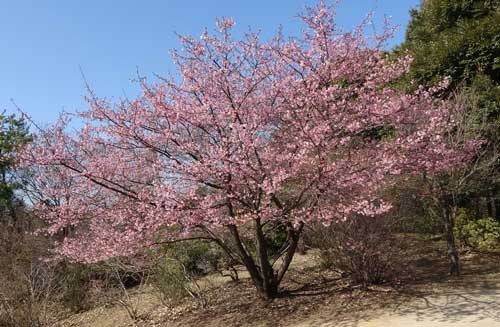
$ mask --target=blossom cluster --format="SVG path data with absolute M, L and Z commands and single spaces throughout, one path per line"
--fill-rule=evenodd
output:
M 466 161 L 475 148 L 472 144 L 460 149 L 449 147 L 442 139 L 453 126 L 454 105 L 433 97 L 446 83 L 431 90 L 419 89 L 414 94 L 407 94 L 392 87 L 391 83 L 407 72 L 411 61 L 410 55 L 393 61 L 384 52 L 383 46 L 394 30 L 387 26 L 382 34 L 367 38 L 364 29 L 368 21 L 351 32 L 340 31 L 335 23 L 335 9 L 322 3 L 301 16 L 306 28 L 301 37 L 286 39 L 280 34 L 268 42 L 261 41 L 258 33 L 248 32 L 240 40 L 233 37 L 234 21 L 230 19 L 219 20 L 215 34 L 204 32 L 200 39 L 181 35 L 182 50 L 172 52 L 178 75 L 166 77 L 153 84 L 141 78 L 142 95 L 134 100 L 110 103 L 89 93 L 89 110 L 76 114 L 85 126 L 73 133 L 67 132 L 68 119 L 62 119 L 39 135 L 23 152 L 21 164 L 37 171 L 38 185 L 45 198 L 35 205 L 38 214 L 50 223 L 47 232 L 54 234 L 62 230 L 70 231 L 58 249 L 59 253 L 78 261 L 93 262 L 121 255 L 129 255 L 160 240 L 180 237 L 204 226 L 212 228 L 245 224 L 253 220 L 278 220 L 293 224 L 317 221 L 328 224 L 357 215 L 376 215 L 386 213 L 392 206 L 379 198 L 380 190 L 394 182 L 398 176 L 424 171 L 435 172 L 459 165 Z

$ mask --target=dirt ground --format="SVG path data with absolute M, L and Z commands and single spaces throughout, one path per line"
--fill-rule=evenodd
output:
M 289 326 L 294 327 L 304 327 L 308 326 L 323 327 L 414 327 L 422 326 L 429 327 L 489 327 L 500 326 L 500 285 L 497 281 L 485 281 L 464 287 L 453 287 L 440 289 L 427 295 L 422 295 L 411 301 L 397 303 L 398 301 L 378 310 L 368 310 L 354 313 L 338 319 L 330 316 L 327 311 L 295 324 Z
M 196 326 L 219 327 L 227 326 L 276 327 L 284 326 L 299 327 L 314 326 L 329 327 L 411 327 L 415 326 L 436 327 L 489 327 L 500 326 L 500 256 L 471 253 L 463 255 L 463 277 L 448 279 L 446 272 L 447 267 L 442 244 L 415 239 L 418 244 L 410 244 L 410 248 L 419 248 L 420 253 L 407 254 L 415 265 L 402 266 L 400 271 L 411 271 L 412 274 L 401 274 L 400 278 L 387 285 L 374 286 L 364 290 L 337 273 L 320 268 L 317 253 L 311 250 L 305 255 L 297 255 L 283 285 L 287 292 L 281 297 L 269 302 L 257 299 L 253 287 L 243 273 L 241 282 L 234 282 L 216 275 L 208 276 L 201 281 L 206 290 L 205 294 L 207 305 L 203 307 L 198 306 L 188 299 L 172 305 L 163 306 L 150 288 L 143 289 L 132 297 L 134 304 L 139 310 L 141 318 L 133 323 L 122 306 L 105 306 L 72 316 L 55 325 L 61 327 L 161 326 L 166 327 Z

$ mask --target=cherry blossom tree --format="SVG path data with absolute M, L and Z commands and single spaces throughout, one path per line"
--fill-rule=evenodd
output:
M 442 143 L 442 137 L 453 126 L 453 107 L 446 102 L 434 99 L 433 92 L 445 86 L 446 81 L 434 90 L 420 89 L 413 94 L 404 94 L 390 87 L 391 82 L 406 72 L 411 61 L 410 56 L 394 61 L 385 56 L 383 47 L 393 30 L 386 25 L 381 34 L 365 37 L 369 18 L 353 31 L 345 32 L 336 27 L 334 8 L 322 2 L 300 16 L 305 26 L 303 36 L 285 39 L 280 33 L 270 41 L 261 41 L 258 33 L 249 31 L 240 38 L 234 36 L 232 19 L 219 19 L 215 33 L 204 32 L 199 39 L 181 35 L 182 50 L 173 52 L 177 73 L 153 83 L 138 78 L 144 94 L 136 99 L 111 103 L 89 91 L 89 109 L 76 115 L 84 126 L 73 133 L 66 130 L 71 117 L 63 115 L 52 127 L 40 131 L 35 141 L 25 148 L 22 166 L 38 169 L 38 185 L 49 200 L 56 197 L 58 201 L 39 201 L 34 209 L 49 223 L 48 232 L 55 233 L 69 227 L 73 230 L 56 248 L 59 254 L 81 262 L 96 262 L 116 256 L 127 256 L 160 243 L 196 238 L 211 239 L 229 252 L 232 247 L 260 294 L 268 299 L 274 297 L 294 255 L 304 224 L 318 221 L 329 224 L 358 215 L 373 216 L 390 211 L 390 204 L 379 198 L 380 190 L 392 184 L 397 176 L 424 171 L 438 171 L 462 164 L 469 156 L 467 151 L 458 152 Z M 286 227 L 287 240 L 277 256 L 270 256 L 264 226 L 275 221 Z M 241 240 L 250 236 L 255 242 L 255 254 Z M 231 246 L 219 236 L 222 230 L 231 235 Z

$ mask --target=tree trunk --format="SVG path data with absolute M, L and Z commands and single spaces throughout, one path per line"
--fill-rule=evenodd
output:
M 270 262 L 268 252 L 268 245 L 263 232 L 260 220 L 256 218 L 254 225 L 257 249 L 257 257 L 255 260 L 245 248 L 241 239 L 236 225 L 229 225 L 228 228 L 233 238 L 239 255 L 242 261 L 250 275 L 253 283 L 257 290 L 260 297 L 267 300 L 272 299 L 277 297 L 279 293 L 279 286 L 291 262 L 296 251 L 303 224 L 296 231 L 291 224 L 288 227 L 289 238 L 288 239 L 289 244 L 284 253 L 284 258 L 279 270 L 275 270 Z M 258 265 L 256 262 L 258 259 Z
M 257 243 L 257 256 L 260 262 L 261 273 L 262 277 L 262 286 L 264 293 L 264 297 L 269 298 L 273 298 L 277 296 L 278 290 L 278 284 L 276 276 L 273 268 L 269 261 L 268 253 L 268 249 L 267 242 L 264 235 L 261 223 L 259 218 L 254 221 L 255 234 Z
M 228 225 L 228 228 L 232 236 L 237 249 L 238 253 L 250 276 L 254 284 L 260 293 L 262 287 L 262 277 L 259 270 L 250 254 L 246 250 L 243 244 L 236 226 L 234 225 Z
M 477 219 L 481 218 L 481 198 L 476 196 L 473 200 L 474 202 L 474 211 L 475 213 L 474 218 Z
M 491 217 L 497 220 L 500 220 L 500 213 L 498 209 L 498 201 L 497 201 L 494 193 L 492 192 L 490 192 L 488 200 L 489 204 L 488 209 L 490 217 Z
M 290 244 L 283 260 L 283 262 L 277 273 L 278 285 L 283 280 L 284 275 L 288 269 L 291 262 L 296 251 L 297 247 L 303 227 L 303 223 L 300 224 L 296 231 L 290 223 L 288 226 L 289 240 Z
M 445 229 L 447 244 L 447 252 L 449 260 L 450 268 L 449 272 L 450 276 L 460 276 L 461 271 L 460 269 L 459 254 L 456 245 L 455 237 L 454 232 L 454 225 L 455 217 L 457 209 L 455 206 L 443 205 L 442 212 L 442 216 L 443 224 Z

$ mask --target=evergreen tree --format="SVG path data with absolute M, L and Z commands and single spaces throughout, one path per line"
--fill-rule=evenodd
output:
M 15 191 L 21 186 L 17 181 L 15 167 L 16 155 L 21 146 L 25 144 L 29 141 L 29 131 L 25 121 L 13 115 L 7 115 L 3 112 L 0 116 L 0 211 L 0 222 L 5 226 L 4 231 L 6 233 L 2 239 L 5 244 L 3 247 L 9 253 L 17 236 L 22 237 L 23 231 L 22 225 L 18 218 L 19 207 L 22 206 L 22 201 L 16 196 Z
M 500 183 L 498 153 L 500 122 L 500 0 L 427 0 L 422 2 L 420 8 L 411 11 L 411 18 L 406 33 L 406 38 L 402 45 L 396 49 L 395 54 L 402 55 L 408 51 L 414 58 L 409 74 L 400 81 L 406 90 L 411 90 L 418 85 L 433 86 L 447 76 L 451 77 L 451 92 L 461 89 L 468 100 L 469 111 L 468 116 L 475 120 L 475 126 L 480 126 L 481 137 L 487 141 L 485 145 L 488 149 L 483 161 L 495 162 L 486 170 L 476 173 L 473 180 L 461 196 L 462 206 L 474 206 L 477 210 L 479 201 L 486 202 L 487 214 L 500 220 L 500 202 L 498 198 Z
M 433 204 L 440 214 L 447 241 L 451 275 L 460 275 L 459 255 L 455 242 L 454 228 L 456 212 L 460 206 L 474 208 L 478 218 L 484 211 L 500 220 L 499 194 L 500 184 L 498 147 L 500 120 L 500 0 L 427 0 L 422 2 L 420 8 L 411 11 L 411 17 L 403 44 L 394 50 L 397 56 L 402 56 L 408 53 L 414 58 L 409 73 L 398 82 L 402 88 L 410 92 L 420 85 L 431 87 L 436 85 L 446 77 L 451 77 L 451 87 L 440 95 L 444 98 L 455 98 L 458 103 L 466 108 L 463 125 L 467 130 L 458 131 L 452 138 L 455 143 L 458 138 L 479 137 L 485 140 L 481 153 L 471 165 L 459 171 L 451 170 L 433 179 L 424 178 L 425 183 L 431 190 Z M 486 207 L 487 211 L 479 209 Z

